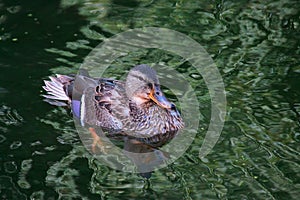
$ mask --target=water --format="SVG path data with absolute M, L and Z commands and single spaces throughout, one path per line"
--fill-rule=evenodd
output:
M 0 102 L 0 199 L 7 199 L 102 199 L 273 199 L 298 199 L 300 195 L 299 130 L 300 108 L 299 67 L 300 15 L 297 1 L 200 1 L 133 1 L 93 1 L 67 0 L 47 2 L 43 1 L 27 2 L 22 1 L 2 0 L 0 4 Z M 189 65 L 177 57 L 160 51 L 138 52 L 115 62 L 112 71 L 120 66 L 129 67 L 142 61 L 149 62 L 162 62 L 167 65 L 177 67 L 178 71 L 188 76 L 190 82 L 196 91 L 200 104 L 201 122 L 197 136 L 192 145 L 184 155 L 173 164 L 154 173 L 149 182 L 136 175 L 112 170 L 93 158 L 83 147 L 76 131 L 69 111 L 51 106 L 42 101 L 41 93 L 42 80 L 55 73 L 75 73 L 86 55 L 105 38 L 129 29 L 144 26 L 153 26 L 169 28 L 188 35 L 204 46 L 214 60 L 223 77 L 227 93 L 228 109 L 225 126 L 219 141 L 211 153 L 201 160 L 197 157 L 210 119 L 210 99 L 206 86 Z

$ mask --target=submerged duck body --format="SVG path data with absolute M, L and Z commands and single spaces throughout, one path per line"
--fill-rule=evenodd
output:
M 141 141 L 149 145 L 157 147 L 169 142 L 184 125 L 181 117 L 175 105 L 166 99 L 160 88 L 159 82 L 155 70 L 146 65 L 138 65 L 130 70 L 125 82 L 117 80 L 102 78 L 91 78 L 87 73 L 74 76 L 58 75 L 55 77 L 50 77 L 50 81 L 45 81 L 44 89 L 48 95 L 43 95 L 48 103 L 59 106 L 70 106 L 74 115 L 80 122 L 82 126 L 93 127 L 100 127 L 106 130 L 112 134 L 120 134 L 136 138 Z

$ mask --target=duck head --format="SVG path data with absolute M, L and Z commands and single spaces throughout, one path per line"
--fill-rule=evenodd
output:
M 160 88 L 160 86 L 158 78 L 156 73 L 154 69 L 153 69 L 147 65 L 138 65 L 130 70 L 126 80 L 126 91 L 128 98 L 140 106 L 144 104 L 146 105 L 147 103 L 152 101 L 159 106 L 166 109 L 171 109 L 175 107 L 174 104 L 169 101 L 164 95 Z

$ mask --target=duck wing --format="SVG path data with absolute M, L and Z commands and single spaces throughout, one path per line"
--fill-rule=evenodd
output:
M 98 79 L 97 87 L 89 87 L 85 89 L 81 98 L 81 121 L 82 125 L 87 124 L 94 126 L 100 127 L 111 130 L 117 131 L 121 131 L 123 127 L 122 118 L 128 118 L 129 112 L 128 103 L 128 99 L 125 94 L 124 89 L 124 83 L 120 81 L 109 79 Z
M 87 72 L 85 73 L 80 72 L 78 75 L 61 75 L 57 74 L 56 77 L 49 77 L 51 80 L 45 80 L 43 88 L 48 94 L 43 95 L 45 101 L 50 104 L 58 106 L 69 106 L 71 109 L 75 117 L 80 120 L 81 125 L 96 126 L 107 129 L 122 130 L 123 125 L 120 119 L 123 119 L 129 116 L 128 99 L 125 92 L 124 82 L 111 79 L 101 78 L 93 78 L 89 76 Z

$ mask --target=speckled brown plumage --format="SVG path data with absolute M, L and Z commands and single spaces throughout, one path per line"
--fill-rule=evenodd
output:
M 59 100 L 68 101 L 71 106 L 74 113 L 77 113 L 77 108 L 71 105 L 77 105 L 80 101 L 80 113 L 76 116 L 80 119 L 82 126 L 91 126 L 100 127 L 111 132 L 136 138 L 141 141 L 153 146 L 160 146 L 171 140 L 176 134 L 178 130 L 182 129 L 184 125 L 181 117 L 174 104 L 168 101 L 160 90 L 159 83 L 156 73 L 153 69 L 145 65 L 141 65 L 132 69 L 129 73 L 126 82 L 103 78 L 99 79 L 90 77 L 86 75 L 78 75 L 74 77 L 59 75 L 56 77 L 51 77 L 51 83 L 54 87 L 56 92 L 53 92 L 53 88 L 47 87 L 48 82 L 44 88 L 49 94 L 45 96 L 48 102 L 53 104 Z M 72 90 L 72 95 L 69 94 Z

